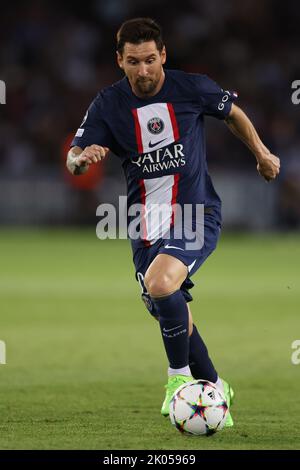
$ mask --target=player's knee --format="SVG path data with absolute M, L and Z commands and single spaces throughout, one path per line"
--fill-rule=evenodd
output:
M 147 291 L 151 297 L 158 297 L 171 294 L 175 289 L 173 281 L 171 277 L 167 274 L 161 274 L 158 276 L 147 276 L 147 273 L 145 276 L 145 280 L 144 280 Z

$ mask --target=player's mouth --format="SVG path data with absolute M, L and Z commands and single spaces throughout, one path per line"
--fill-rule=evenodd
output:
M 154 81 L 151 79 L 138 79 L 136 83 L 139 88 L 143 91 L 152 91 L 155 87 Z
M 137 78 L 137 83 L 141 84 L 150 83 L 154 80 L 150 79 L 150 78 L 143 79 L 145 78 L 139 78 L 138 80 Z

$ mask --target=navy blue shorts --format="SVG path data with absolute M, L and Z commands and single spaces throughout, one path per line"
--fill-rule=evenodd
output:
M 133 260 L 136 272 L 136 279 L 140 284 L 142 291 L 142 298 L 146 306 L 152 315 L 156 317 L 151 301 L 144 284 L 144 276 L 149 266 L 158 254 L 168 254 L 182 261 L 188 268 L 188 273 L 187 277 L 181 286 L 181 290 L 187 302 L 193 301 L 192 296 L 189 291 L 194 285 L 190 278 L 199 268 L 210 254 L 215 250 L 221 230 L 221 226 L 219 213 L 213 210 L 204 214 L 204 242 L 202 248 L 197 250 L 184 250 L 186 240 L 182 239 L 159 239 L 156 243 L 149 247 L 139 247 L 133 250 Z

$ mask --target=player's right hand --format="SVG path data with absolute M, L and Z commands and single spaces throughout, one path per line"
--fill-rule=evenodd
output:
M 275 179 L 278 175 L 280 171 L 280 159 L 276 156 L 270 153 L 269 153 L 258 161 L 257 165 L 257 169 L 260 175 L 268 182 Z
M 85 147 L 81 154 L 77 157 L 76 162 L 76 166 L 89 165 L 93 163 L 96 163 L 100 161 L 106 156 L 109 151 L 109 148 L 100 146 L 95 144 L 93 144 L 93 145 Z

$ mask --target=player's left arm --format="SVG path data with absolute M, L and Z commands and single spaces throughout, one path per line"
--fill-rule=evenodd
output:
M 257 162 L 257 169 L 261 176 L 263 176 L 266 181 L 274 180 L 279 173 L 280 167 L 280 161 L 278 157 L 272 154 L 260 139 L 253 125 L 250 120 L 240 108 L 233 103 L 231 109 L 225 120 L 227 125 L 234 135 L 244 142 L 252 152 L 256 158 Z

